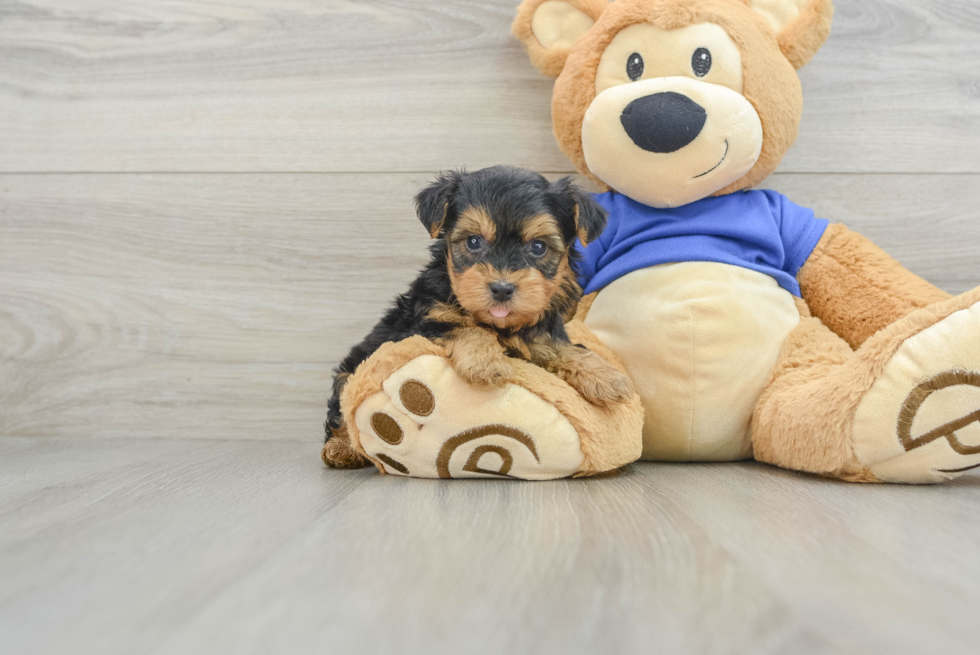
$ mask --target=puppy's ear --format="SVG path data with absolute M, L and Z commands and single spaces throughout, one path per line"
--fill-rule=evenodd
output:
M 451 203 L 460 183 L 463 173 L 459 171 L 447 171 L 439 174 L 434 182 L 418 193 L 415 199 L 416 211 L 419 219 L 429 232 L 433 239 L 440 237 L 448 227 L 447 220 L 449 216 Z
M 604 208 L 595 201 L 592 195 L 573 184 L 571 178 L 565 177 L 552 184 L 552 193 L 556 195 L 560 213 L 565 214 L 565 218 L 574 233 L 584 246 L 598 238 L 606 226 L 608 214 Z

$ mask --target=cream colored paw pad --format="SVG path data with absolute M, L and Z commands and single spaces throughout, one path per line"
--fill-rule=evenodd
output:
M 980 304 L 955 313 L 906 341 L 888 364 L 883 374 L 866 394 L 854 418 L 855 453 L 862 464 L 869 466 L 872 474 L 886 482 L 930 483 L 943 481 L 980 466 Z
M 474 388 L 459 379 L 448 360 L 435 355 L 421 355 L 402 366 L 383 382 L 382 391 L 369 396 L 354 413 L 361 447 L 386 473 L 431 478 L 489 478 L 552 479 L 570 476 L 577 472 L 584 459 L 578 434 L 565 417 L 552 405 L 520 386 L 511 384 L 492 389 Z

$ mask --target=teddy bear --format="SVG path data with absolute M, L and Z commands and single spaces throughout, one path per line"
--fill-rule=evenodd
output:
M 542 370 L 529 371 L 521 384 L 491 391 L 473 389 L 453 378 L 443 356 L 431 343 L 393 344 L 358 370 L 341 406 L 352 424 L 352 447 L 386 472 L 377 455 L 394 456 L 372 430 L 370 416 L 381 411 L 417 436 L 399 444 L 423 476 L 454 477 L 507 474 L 524 478 L 596 474 L 635 458 L 662 461 L 732 461 L 752 458 L 780 467 L 853 482 L 936 483 L 980 466 L 980 288 L 954 297 L 919 278 L 860 234 L 821 218 L 778 193 L 753 188 L 773 172 L 797 136 L 804 101 L 797 70 L 814 56 L 831 32 L 832 0 L 523 0 L 511 29 L 538 70 L 556 79 L 551 106 L 554 133 L 561 151 L 601 190 L 596 197 L 609 213 L 609 223 L 598 239 L 582 248 L 584 297 L 569 331 L 630 375 L 639 398 L 606 411 L 591 407 Z M 428 406 L 443 407 L 450 424 L 428 427 L 399 400 L 399 386 L 411 381 L 425 385 Z M 513 429 L 550 453 L 548 468 L 504 432 Z M 524 469 L 511 465 L 514 450 L 523 450 Z M 450 456 L 463 441 L 477 449 Z M 506 455 L 491 449 L 508 443 Z

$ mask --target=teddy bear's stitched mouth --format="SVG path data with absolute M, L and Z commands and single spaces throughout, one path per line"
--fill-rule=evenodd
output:
M 725 143 L 725 151 L 723 156 L 719 162 L 715 166 L 701 174 L 695 176 L 691 179 L 697 179 L 705 176 L 712 172 L 722 165 L 722 164 L 726 159 L 730 149 L 729 141 L 726 138 Z

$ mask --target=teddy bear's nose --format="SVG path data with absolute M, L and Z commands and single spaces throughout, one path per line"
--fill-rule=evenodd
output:
M 701 106 L 683 94 L 672 92 L 662 92 L 632 100 L 621 113 L 621 121 L 626 132 L 637 146 L 645 150 L 658 153 L 670 153 L 681 149 L 693 141 L 700 133 L 706 121 L 706 112 Z

